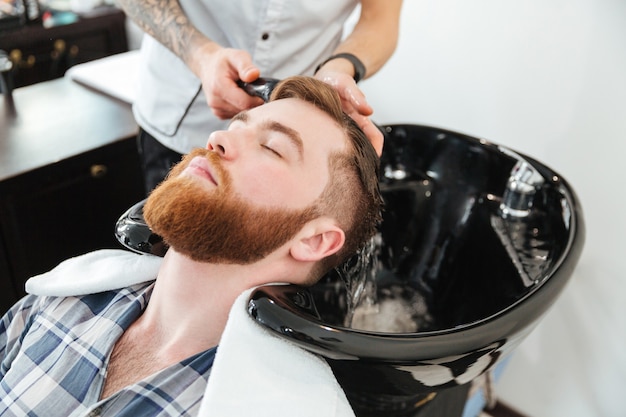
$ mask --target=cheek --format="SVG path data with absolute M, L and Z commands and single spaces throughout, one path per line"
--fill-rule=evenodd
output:
M 272 165 L 258 165 L 253 170 L 251 166 L 247 166 L 238 176 L 233 175 L 233 183 L 234 189 L 243 199 L 257 204 L 271 206 L 279 206 L 289 208 L 300 208 L 308 206 L 316 196 L 310 198 L 311 190 L 305 181 L 296 174 L 280 167 L 276 167 Z
M 245 182 L 242 186 L 242 194 L 246 197 L 254 200 L 254 201 L 274 203 L 284 200 L 287 196 L 285 191 L 291 188 L 292 179 L 289 173 L 269 167 L 259 167 L 258 169 L 249 171 L 245 177 Z

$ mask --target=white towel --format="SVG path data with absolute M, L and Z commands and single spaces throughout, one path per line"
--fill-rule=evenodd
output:
M 218 416 L 222 417 L 254 415 L 258 417 L 327 416 L 345 417 L 354 415 L 342 389 L 324 360 L 276 336 L 256 323 L 246 312 L 251 289 L 237 298 L 230 312 L 227 324 L 222 336 L 199 413 L 200 417 Z M 27 292 L 34 295 L 68 296 L 82 295 L 125 287 L 155 279 L 161 262 L 161 258 L 148 255 L 139 255 L 123 250 L 100 250 L 65 261 L 49 272 L 32 278 L 25 283 Z
M 50 271 L 31 278 L 27 281 L 25 287 L 27 293 L 45 296 L 76 296 L 96 293 L 130 286 L 155 279 L 163 258 L 151 255 L 140 255 L 124 250 L 106 249 L 108 250 L 100 250 L 66 260 Z

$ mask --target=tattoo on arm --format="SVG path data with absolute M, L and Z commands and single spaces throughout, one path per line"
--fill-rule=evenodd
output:
M 204 37 L 191 23 L 177 0 L 121 0 L 119 2 L 128 16 L 143 30 L 161 43 L 182 59 L 186 61 L 190 52 L 189 47 L 195 40 Z

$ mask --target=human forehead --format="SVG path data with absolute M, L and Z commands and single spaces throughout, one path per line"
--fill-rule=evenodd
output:
M 305 148 L 325 149 L 331 152 L 346 151 L 348 140 L 345 130 L 328 114 L 307 101 L 295 98 L 286 98 L 269 102 L 261 106 L 242 112 L 234 117 L 231 123 L 241 121 L 252 126 L 266 127 L 278 124 L 285 128 L 298 133 Z

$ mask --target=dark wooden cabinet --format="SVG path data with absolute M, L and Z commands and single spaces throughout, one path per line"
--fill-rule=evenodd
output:
M 13 293 L 19 296 L 23 295 L 24 282 L 31 276 L 47 271 L 64 259 L 100 248 L 120 248 L 114 237 L 114 225 L 119 216 L 133 204 L 142 198 L 143 185 L 135 143 L 134 136 L 27 173 L 0 183 L 0 231 L 4 247 L 5 263 L 14 286 Z
M 0 315 L 24 294 L 24 283 L 29 277 L 49 270 L 67 258 L 102 248 L 121 248 L 114 236 L 115 224 L 120 215 L 132 205 L 144 197 L 143 181 L 135 139 L 137 128 L 129 105 L 90 90 L 67 79 L 60 79 L 14 90 L 14 110 L 8 111 L 6 102 L 0 102 Z M 55 112 L 49 110 L 55 103 L 57 108 Z
M 7 258 L 5 257 L 4 243 L 2 239 L 0 239 L 0 314 L 2 314 L 13 304 L 13 300 L 17 300 L 18 298 L 13 281 L 10 279 L 11 275 Z
M 103 8 L 82 16 L 74 23 L 46 28 L 39 24 L 32 24 L 16 29 L 0 32 L 0 49 L 5 51 L 13 63 L 12 75 L 14 88 L 62 77 L 71 66 L 115 54 L 127 51 L 128 45 L 125 24 L 125 15 L 121 10 L 114 8 Z

